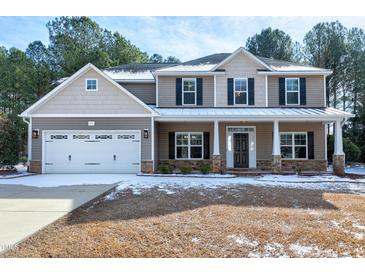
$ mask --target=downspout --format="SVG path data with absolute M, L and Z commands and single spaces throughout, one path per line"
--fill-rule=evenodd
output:
M 31 158 L 32 144 L 32 121 L 30 117 L 28 122 L 28 120 L 26 120 L 26 117 L 22 117 L 22 119 L 28 126 L 28 143 L 27 147 L 28 153 L 27 157 L 28 159 L 28 168 L 30 163 L 32 156 Z

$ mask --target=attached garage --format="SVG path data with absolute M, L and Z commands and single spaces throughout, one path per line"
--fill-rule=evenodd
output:
M 141 161 L 141 136 L 140 131 L 127 130 L 119 131 L 63 131 L 59 130 L 55 131 L 46 131 L 43 131 L 42 145 L 43 157 L 43 167 L 44 173 L 136 173 L 140 171 Z

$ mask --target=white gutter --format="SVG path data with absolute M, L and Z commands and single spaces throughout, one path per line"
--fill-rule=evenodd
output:
M 323 75 L 327 76 L 332 74 L 332 71 L 273 71 L 258 71 L 256 72 L 260 75 Z
M 155 75 L 166 76 L 175 76 L 179 75 L 194 76 L 204 76 L 221 75 L 225 75 L 225 71 L 217 71 L 213 72 L 207 71 L 158 71 L 160 72 L 155 71 L 154 73 Z
M 112 79 L 115 81 L 119 83 L 155 83 L 155 80 L 153 79 Z

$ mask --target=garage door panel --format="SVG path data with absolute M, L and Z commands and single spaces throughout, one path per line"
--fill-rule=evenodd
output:
M 77 133 L 63 132 L 57 136 L 51 132 L 46 134 L 45 149 L 45 173 L 137 173 L 140 169 L 140 132 L 127 132 L 123 131 L 117 132 L 89 132 Z

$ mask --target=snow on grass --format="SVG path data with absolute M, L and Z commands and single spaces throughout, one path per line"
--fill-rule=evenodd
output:
M 346 167 L 345 170 L 346 173 L 348 174 L 361 175 L 365 175 L 365 165 L 363 164 L 357 164 L 355 165 Z
M 247 238 L 245 235 L 240 234 L 238 235 L 231 235 L 227 236 L 227 239 L 232 240 L 237 244 L 251 247 L 255 247 L 259 245 L 259 243 L 258 241 Z

